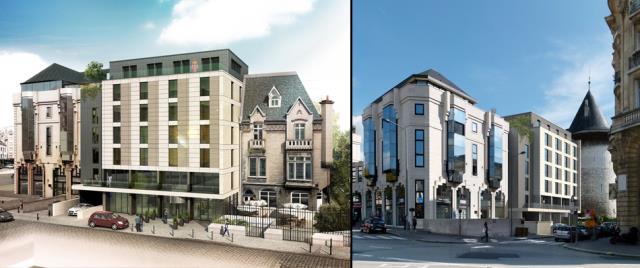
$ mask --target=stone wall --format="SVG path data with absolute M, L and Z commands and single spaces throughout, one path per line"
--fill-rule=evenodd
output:
M 610 136 L 610 143 L 609 150 L 611 153 L 614 170 L 619 179 L 621 175 L 626 175 L 626 190 L 620 189 L 620 182 L 617 181 L 618 185 L 617 200 L 617 220 L 623 232 L 627 231 L 632 226 L 640 227 L 640 127 L 635 127 L 614 134 Z
M 582 211 L 595 210 L 597 216 L 601 216 L 616 217 L 615 200 L 609 200 L 609 183 L 615 183 L 615 174 L 613 171 L 613 164 L 611 161 L 611 154 L 607 151 L 608 145 L 608 140 L 598 140 L 582 139 L 581 150 L 582 148 L 581 161 L 581 197 L 582 201 L 581 206 Z

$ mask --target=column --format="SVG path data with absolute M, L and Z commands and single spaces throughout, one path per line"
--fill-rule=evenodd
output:
M 396 183 L 395 182 L 393 187 L 392 185 L 392 218 L 393 218 L 391 222 L 392 222 L 394 226 L 400 225 L 399 224 L 399 222 L 397 222 L 397 213 L 400 213 L 397 211 L 396 202 L 396 194 L 397 196 L 395 184 L 398 184 Z
M 495 192 L 492 191 L 491 193 L 490 208 L 490 218 L 493 219 L 495 218 Z
M 33 195 L 33 165 L 32 163 L 28 163 L 27 166 L 27 175 L 28 179 L 27 186 L 27 194 L 29 195 Z
M 66 165 L 65 168 L 65 190 L 66 200 L 71 199 L 72 195 L 71 197 L 72 177 L 72 167 L 68 165 Z M 55 180 L 54 182 L 54 188 L 55 186 Z

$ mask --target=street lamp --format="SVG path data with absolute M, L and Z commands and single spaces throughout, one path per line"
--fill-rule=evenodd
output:
M 570 230 L 572 226 L 571 223 L 571 218 L 573 218 L 574 212 L 574 211 L 576 212 L 578 211 L 573 209 L 575 209 L 575 204 L 577 197 L 576 199 L 575 193 L 571 196 L 571 200 L 570 217 Z M 574 220 L 576 226 L 575 237 L 574 243 L 577 243 L 578 237 L 577 220 L 578 219 Z
M 386 118 L 382 118 L 383 121 L 394 125 L 399 128 L 403 130 L 404 134 L 405 146 L 405 156 L 406 154 L 405 161 L 405 179 L 406 177 L 404 196 L 405 194 L 404 203 L 405 208 L 404 223 L 405 221 L 404 227 L 405 231 L 407 228 L 407 223 L 408 223 L 406 218 L 408 215 L 408 210 L 407 212 L 408 204 L 408 195 L 407 197 L 408 187 L 409 178 L 408 175 L 408 151 L 407 129 L 394 122 L 393 121 Z M 393 186 L 395 189 L 395 184 Z

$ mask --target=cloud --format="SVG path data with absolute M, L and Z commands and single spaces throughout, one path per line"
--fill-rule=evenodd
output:
M 235 41 L 261 37 L 269 35 L 273 27 L 291 24 L 300 16 L 311 11 L 315 0 L 276 0 L 272 1 L 256 0 L 182 0 L 173 7 L 171 22 L 162 30 L 159 39 L 160 43 L 183 45 L 189 45 L 196 44 L 205 45 L 228 44 Z
M 149 21 L 147 22 L 146 22 L 143 26 L 144 29 L 148 30 L 152 30 L 156 28 L 156 27 L 155 23 L 154 23 L 150 21 Z
M 588 89 L 588 81 L 590 75 L 591 79 L 591 92 L 605 117 L 610 122 L 610 118 L 613 114 L 614 106 L 614 97 L 612 92 L 613 86 L 613 70 L 611 66 L 611 52 L 610 43 L 603 42 L 602 47 L 594 51 L 591 49 L 584 49 L 573 47 L 565 47 L 562 52 L 557 54 L 555 57 L 565 63 L 563 67 L 558 68 L 556 77 L 552 79 L 544 93 L 545 95 L 545 103 L 537 109 L 542 116 L 565 128 L 569 127 Z M 600 45 L 597 41 L 595 45 Z
M 47 67 L 48 63 L 42 59 L 39 55 L 27 52 L 18 52 L 14 51 L 0 50 L 0 72 L 2 75 L 0 78 L 0 89 L 2 89 L 4 97 L 0 98 L 0 109 L 2 110 L 0 118 L 0 126 L 13 126 L 13 110 L 12 97 L 14 93 L 20 93 L 20 84 Z

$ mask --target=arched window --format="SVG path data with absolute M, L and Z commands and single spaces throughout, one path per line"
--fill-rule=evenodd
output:
M 503 192 L 502 191 L 498 191 L 497 193 L 496 191 L 495 202 L 495 217 L 498 218 L 506 218 L 505 201 L 505 196 Z
M 271 207 L 277 207 L 277 199 L 275 190 L 271 189 L 262 189 L 260 192 L 260 199 L 266 201 L 268 206 Z
M 244 193 L 244 200 L 245 202 L 253 200 L 255 200 L 255 195 L 252 190 L 246 190 Z
M 488 219 L 486 218 L 491 218 L 491 201 L 492 197 L 491 195 L 491 191 L 487 189 L 485 189 L 485 190 L 481 192 L 481 218 Z
M 457 208 L 458 218 L 463 219 L 469 219 L 470 217 L 470 205 L 471 207 L 470 199 L 471 201 L 470 195 L 470 191 L 464 186 L 460 188 L 459 187 L 456 193 L 457 195 Z

